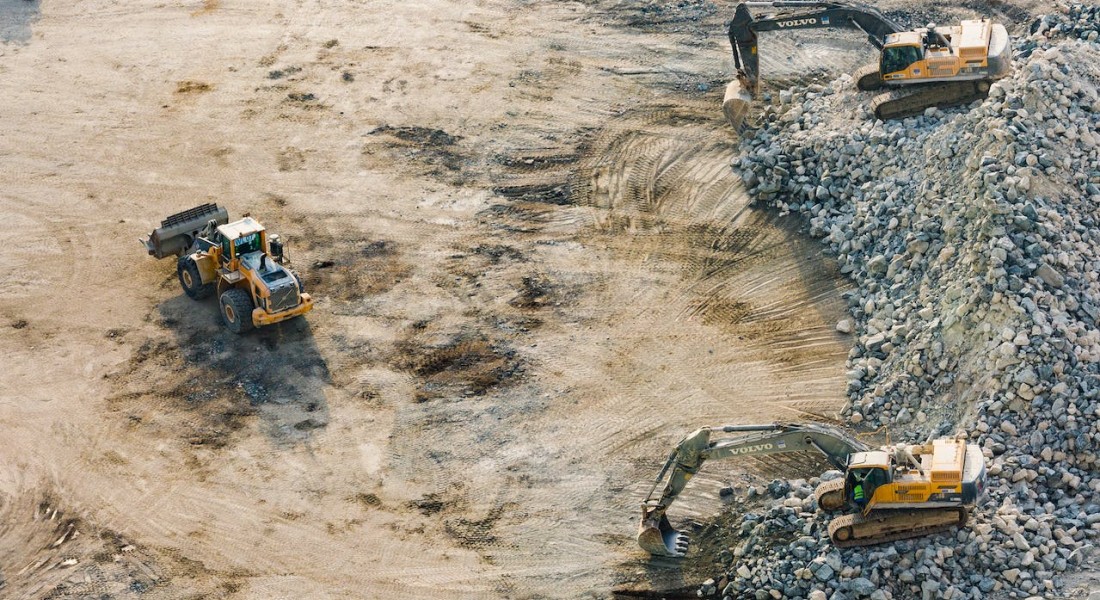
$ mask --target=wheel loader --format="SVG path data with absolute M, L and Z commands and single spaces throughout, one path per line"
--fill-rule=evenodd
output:
M 254 328 L 273 324 L 303 315 L 313 308 L 313 300 L 305 291 L 299 276 L 285 266 L 284 245 L 277 234 L 269 235 L 263 226 L 249 216 L 230 223 L 227 210 L 211 202 L 170 216 L 142 242 L 150 255 L 160 259 L 170 256 L 177 256 L 177 276 L 185 294 L 196 301 L 217 293 L 223 321 L 229 330 L 239 334 Z
M 738 77 L 727 86 L 722 107 L 727 119 L 738 132 L 744 132 L 752 101 L 759 94 L 759 63 L 757 32 L 831 28 L 849 28 L 861 31 L 880 52 L 879 61 L 854 73 L 858 90 L 885 92 L 873 97 L 871 105 L 877 118 L 887 120 L 916 115 L 931 107 L 945 107 L 964 104 L 986 97 L 992 83 L 1011 72 L 1011 45 L 1005 25 L 985 20 L 964 20 L 958 26 L 940 27 L 932 25 L 907 32 L 871 6 L 828 2 L 780 1 L 776 2 L 747 2 L 739 4 L 729 25 L 729 36 Z M 779 9 L 777 13 L 757 18 L 750 10 L 758 8 Z
M 936 439 L 927 443 L 873 449 L 840 429 L 820 424 L 776 424 L 703 427 L 684 438 L 671 453 L 643 503 L 638 543 L 653 556 L 684 557 L 689 546 L 689 536 L 673 528 L 665 513 L 706 460 L 807 451 L 822 453 L 831 464 L 845 473 L 843 477 L 821 483 L 814 492 L 819 510 L 848 512 L 831 520 L 827 528 L 833 546 L 841 547 L 873 545 L 950 530 L 965 525 L 969 510 L 985 494 L 986 464 L 980 446 L 966 443 L 964 436 Z M 722 439 L 712 441 L 712 434 L 735 434 Z M 659 499 L 655 498 L 656 488 L 666 482 Z

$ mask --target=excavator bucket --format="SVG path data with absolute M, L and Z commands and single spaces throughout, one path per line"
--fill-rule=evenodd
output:
M 638 538 L 638 542 L 642 549 L 654 556 L 680 558 L 685 557 L 690 540 L 686 534 L 673 528 L 665 515 L 658 518 L 651 518 L 647 507 L 643 507 L 643 515 Z
M 179 213 L 174 214 L 162 221 L 161 226 L 156 229 L 145 239 L 140 240 L 149 254 L 159 259 L 172 255 L 182 255 L 190 246 L 199 233 L 209 221 L 214 220 L 220 225 L 228 224 L 228 213 L 225 209 L 213 203 L 207 203 Z
M 744 86 L 740 79 L 736 79 L 727 85 L 723 102 L 723 111 L 727 120 L 737 133 L 741 136 L 749 126 L 747 122 L 753 99 L 751 91 Z

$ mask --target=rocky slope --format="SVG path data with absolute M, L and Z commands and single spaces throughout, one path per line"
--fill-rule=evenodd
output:
M 1100 444 L 1100 177 L 1100 8 L 1075 6 L 1064 14 L 1041 17 L 1026 38 L 1016 40 L 1015 73 L 993 86 L 989 98 L 968 108 L 927 111 L 924 116 L 888 123 L 876 121 L 847 75 L 828 85 L 784 90 L 734 164 L 759 204 L 799 213 L 857 286 L 848 295 L 851 316 L 836 327 L 855 336 L 848 367 L 849 404 L 843 414 L 855 428 L 888 429 L 893 439 L 916 440 L 965 430 L 984 449 L 990 474 L 989 492 L 966 528 L 955 533 L 871 548 L 837 551 L 827 541 L 825 516 L 814 513 L 810 482 L 770 488 L 776 501 L 764 514 L 744 514 L 733 519 L 739 544 L 722 556 L 729 569 L 699 590 L 703 596 L 778 598 L 967 598 L 1063 595 L 1065 577 L 1086 567 L 1100 533 L 1100 478 L 1097 473 Z

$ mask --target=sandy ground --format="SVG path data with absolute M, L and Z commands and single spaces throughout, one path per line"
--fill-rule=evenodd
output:
M 114 598 L 607 597 L 616 589 L 679 589 L 710 567 L 703 557 L 680 563 L 651 562 L 633 543 L 639 504 L 670 446 L 700 425 L 830 418 L 842 405 L 848 340 L 832 329 L 845 307 L 836 268 L 783 217 L 752 209 L 728 166 L 737 140 L 721 124 L 720 95 L 731 68 L 722 26 L 733 3 L 524 2 L 516 0 L 395 2 L 138 2 L 0 0 L 0 164 L 0 354 L 0 596 L 16 598 L 110 597 Z M 206 201 L 220 202 L 234 217 L 249 212 L 289 240 L 291 259 L 319 304 L 306 318 L 238 337 L 221 328 L 215 301 L 191 302 L 179 290 L 172 261 L 148 258 L 136 241 L 167 215 Z M 827 56 L 827 73 L 853 68 L 873 55 L 856 36 L 777 43 L 762 64 L 774 78 L 793 77 Z M 705 521 L 721 507 L 717 491 L 747 465 L 708 467 L 673 512 Z

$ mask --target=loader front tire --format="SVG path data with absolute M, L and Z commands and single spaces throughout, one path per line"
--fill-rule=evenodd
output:
M 232 288 L 223 293 L 220 297 L 220 303 L 223 320 L 230 331 L 239 334 L 245 333 L 253 328 L 252 316 L 253 306 L 252 299 L 248 291 L 240 288 Z
M 181 257 L 177 263 L 177 274 L 182 288 L 186 295 L 195 300 L 200 300 L 209 297 L 214 291 L 214 283 L 203 284 L 197 264 L 189 257 Z

